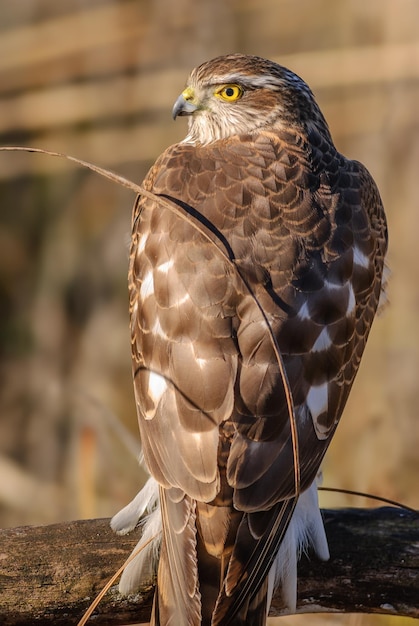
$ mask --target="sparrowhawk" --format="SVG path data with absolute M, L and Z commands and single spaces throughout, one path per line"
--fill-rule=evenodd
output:
M 145 464 L 153 477 L 133 503 L 114 518 L 113 526 L 121 532 L 134 526 L 144 508 L 149 507 L 143 541 L 161 528 L 157 584 L 152 624 L 180 626 L 264 625 L 274 587 L 280 585 L 285 603 L 291 611 L 296 605 L 296 556 L 308 545 L 322 559 L 328 559 L 328 548 L 317 500 L 316 476 L 350 393 L 382 291 L 382 275 L 387 243 L 385 216 L 377 187 L 367 169 L 359 162 L 346 159 L 336 150 L 325 120 L 307 84 L 293 72 L 273 62 L 254 56 L 231 54 L 206 62 L 192 71 L 186 87 L 174 104 L 173 117 L 188 116 L 189 125 L 186 139 L 168 148 L 157 160 L 144 181 L 144 188 L 155 195 L 154 200 L 140 195 L 134 207 L 129 275 L 130 309 L 134 385 Z M 120 586 L 130 592 L 149 571 L 154 545 L 128 567 Z

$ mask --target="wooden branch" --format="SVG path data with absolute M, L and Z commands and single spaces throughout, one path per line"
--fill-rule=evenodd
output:
M 324 515 L 332 560 L 326 564 L 303 557 L 299 569 L 299 592 L 298 612 L 374 612 L 419 617 L 419 516 L 412 512 L 391 508 L 370 510 L 357 509 L 327 510 Z M 121 565 L 139 539 L 138 531 L 126 537 L 115 536 L 109 528 L 109 519 L 58 524 L 41 527 L 28 527 L 0 530 L 0 622 L 3 626 L 30 625 L 46 626 L 50 624 L 69 626 L 78 622 L 86 608 L 104 584 Z M 115 585 L 100 604 L 91 621 L 97 625 L 119 625 L 149 621 L 153 592 L 150 586 L 133 597 L 121 598 Z M 281 615 L 281 600 L 275 597 L 270 615 Z

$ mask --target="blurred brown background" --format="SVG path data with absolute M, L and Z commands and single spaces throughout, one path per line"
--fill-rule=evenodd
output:
M 419 279 L 419 119 L 419 2 L 412 0 L 88 0 L 2 0 L 0 8 L 0 144 L 35 146 L 67 153 L 115 170 L 138 183 L 162 149 L 183 137 L 186 123 L 171 121 L 171 108 L 193 66 L 218 54 L 239 51 L 272 58 L 300 74 L 313 89 L 331 127 L 338 148 L 349 157 L 364 161 L 379 185 L 387 212 L 390 231 L 390 305 L 375 323 L 359 375 L 342 422 L 324 464 L 324 485 L 368 491 L 418 507 L 419 432 L 416 415 L 419 397 Z M 0 527 L 44 523 L 86 517 L 111 516 L 136 493 L 145 476 L 136 461 L 139 445 L 131 382 L 126 279 L 132 193 L 65 161 L 32 154 L 1 153 L 0 158 Z M 373 624 L 403 624 L 404 620 L 356 616 L 283 619 L 282 624 Z M 376 505 L 364 499 L 322 495 L 323 506 Z

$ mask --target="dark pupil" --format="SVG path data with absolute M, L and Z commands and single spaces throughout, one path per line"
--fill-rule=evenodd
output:
M 233 88 L 232 87 L 228 87 L 225 92 L 228 97 L 232 97 L 234 94 L 235 93 Z

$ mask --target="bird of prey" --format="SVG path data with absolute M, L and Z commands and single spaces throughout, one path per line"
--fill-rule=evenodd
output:
M 173 109 L 173 117 L 187 116 L 189 124 L 186 138 L 162 153 L 142 184 L 148 195 L 137 198 L 133 215 L 129 280 L 133 375 L 144 461 L 152 477 L 134 501 L 114 518 L 112 526 L 121 533 L 133 528 L 142 512 L 148 509 L 142 542 L 157 533 L 162 545 L 149 547 L 129 565 L 120 584 L 123 592 L 133 591 L 143 578 L 151 575 L 151 557 L 158 559 L 157 585 L 151 624 L 163 626 L 265 625 L 274 587 L 280 586 L 284 603 L 291 612 L 296 606 L 296 566 L 300 550 L 312 549 L 321 559 L 328 559 L 328 547 L 317 500 L 318 469 L 339 421 L 355 377 L 380 298 L 387 237 L 385 217 L 379 191 L 364 165 L 346 158 L 336 150 L 326 122 L 307 84 L 289 69 L 259 57 L 233 54 L 207 61 L 193 70 Z

